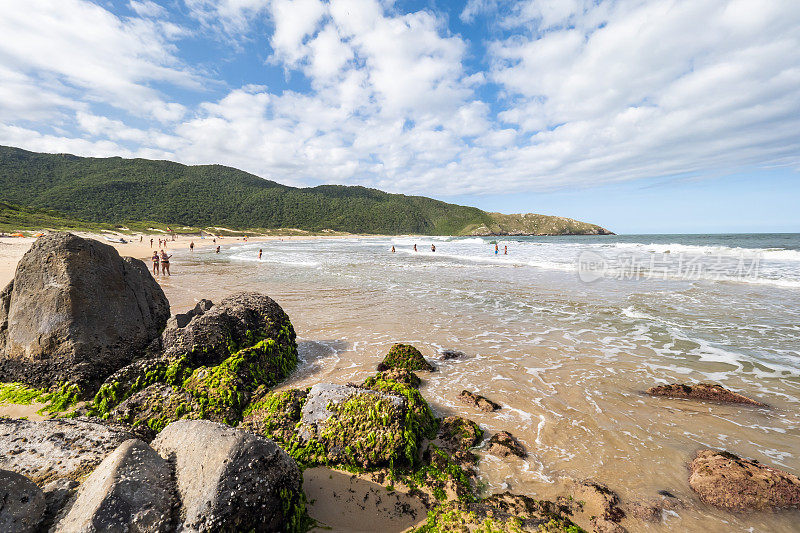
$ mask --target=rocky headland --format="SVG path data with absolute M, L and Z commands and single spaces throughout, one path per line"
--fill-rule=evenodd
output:
M 509 461 L 522 461 L 537 450 L 525 448 L 509 431 L 490 434 L 463 415 L 440 417 L 419 390 L 423 377 L 436 370 L 415 347 L 401 343 L 391 347 L 375 374 L 356 384 L 317 383 L 307 388 L 276 388 L 298 365 L 296 335 L 290 319 L 276 302 L 261 293 L 235 293 L 216 303 L 204 299 L 191 310 L 170 317 L 166 298 L 141 262 L 120 256 L 106 245 L 64 233 L 41 238 L 21 262 L 13 282 L 1 294 L 0 313 L 0 393 L 6 401 L 41 401 L 53 418 L 41 421 L 0 418 L 0 530 L 10 532 L 67 531 L 306 531 L 317 526 L 364 530 L 349 511 L 337 525 L 314 520 L 359 507 L 377 531 L 461 532 L 465 531 L 618 532 L 661 520 L 664 512 L 690 505 L 712 505 L 735 512 L 785 509 L 800 506 L 800 480 L 795 476 L 723 451 L 701 450 L 692 462 L 687 484 L 698 494 L 697 502 L 681 502 L 667 491 L 636 501 L 623 501 L 613 489 L 593 480 L 575 480 L 561 498 L 542 500 L 531 494 L 486 494 L 478 478 L 479 450 Z M 498 404 L 465 390 L 461 401 L 492 416 Z M 311 502 L 321 514 L 308 513 Z

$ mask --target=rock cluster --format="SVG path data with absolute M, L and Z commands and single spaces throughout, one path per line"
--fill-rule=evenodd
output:
M 156 356 L 134 362 L 111 375 L 100 388 L 90 408 L 92 413 L 140 428 L 139 435 L 150 438 L 171 422 L 181 419 L 205 419 L 232 424 L 239 423 L 255 391 L 260 387 L 270 387 L 287 377 L 297 364 L 296 334 L 288 317 L 270 297 L 256 293 L 237 293 L 214 305 L 207 300 L 190 312 L 188 320 L 175 321 L 162 333 L 160 353 Z
M 49 530 L 55 533 L 122 531 L 154 532 L 187 531 L 210 532 L 259 531 L 305 531 L 308 525 L 300 472 L 294 461 L 271 440 L 212 421 L 178 421 L 167 427 L 151 445 L 131 437 L 111 450 L 73 449 L 68 441 L 57 441 L 54 445 L 63 456 L 82 455 L 80 463 L 94 466 L 83 471 L 78 490 L 76 481 L 44 485 L 44 491 L 18 471 L 19 465 L 8 462 L 0 472 L 0 528 L 2 532 L 29 532 Z M 33 458 L 42 441 L 52 434 L 46 422 L 32 422 L 27 434 L 32 435 L 41 429 L 41 439 L 19 443 L 19 452 Z M 47 470 L 54 450 L 50 449 L 47 455 L 38 455 L 39 467 L 31 470 Z M 104 455 L 98 465 L 94 463 L 99 455 Z

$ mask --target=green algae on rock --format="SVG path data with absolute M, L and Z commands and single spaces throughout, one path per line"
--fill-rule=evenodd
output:
M 50 391 L 42 390 L 31 387 L 19 382 L 0 383 L 0 403 L 8 403 L 22 405 L 29 405 L 34 402 L 46 404 L 37 413 L 42 414 L 46 413 L 51 414 L 63 413 L 71 408 L 80 400 L 81 390 L 77 384 L 64 382 L 56 386 Z
M 378 370 L 382 371 L 390 369 L 403 369 L 411 371 L 423 370 L 426 371 L 434 371 L 435 369 L 422 355 L 418 349 L 411 345 L 397 343 L 392 346 L 382 362 L 378 365 Z
M 157 357 L 138 361 L 118 371 L 103 384 L 88 409 L 92 414 L 148 427 L 156 432 L 170 422 L 183 418 L 212 420 L 234 425 L 240 422 L 254 392 L 260 387 L 271 387 L 284 379 L 294 370 L 298 361 L 296 335 L 289 318 L 275 302 L 266 296 L 253 293 L 244 293 L 224 299 L 219 305 L 193 314 L 190 321 L 180 328 L 175 320 L 164 334 L 165 351 Z M 137 398 L 120 410 L 114 408 L 133 397 Z M 143 395 L 139 393 L 157 384 L 161 386 Z M 208 345 L 189 344 L 203 339 L 209 341 Z M 157 405 L 167 411 L 160 414 L 152 410 Z
M 585 533 L 583 529 L 570 520 L 568 509 L 551 502 L 505 492 L 473 502 L 454 501 L 441 504 L 429 512 L 427 522 L 412 531 L 416 533 L 457 533 L 473 531 L 484 533 L 518 533 L 522 532 L 549 533 Z

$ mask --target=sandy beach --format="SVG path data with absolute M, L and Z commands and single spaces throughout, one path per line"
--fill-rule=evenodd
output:
M 221 236 L 217 237 L 207 236 L 201 238 L 195 235 L 176 235 L 173 241 L 171 236 L 162 233 L 140 234 L 133 235 L 121 234 L 117 235 L 82 232 L 72 232 L 82 237 L 91 238 L 112 246 L 123 256 L 128 256 L 143 260 L 151 267 L 150 258 L 154 249 L 159 250 L 158 239 L 167 239 L 166 246 L 167 253 L 173 253 L 177 251 L 188 251 L 190 243 L 194 242 L 195 250 L 199 250 L 219 246 L 223 249 L 238 244 L 278 241 L 318 239 L 330 239 L 343 238 L 338 235 L 307 236 L 299 235 L 277 236 L 248 236 L 246 242 L 243 237 Z M 4 287 L 7 283 L 13 279 L 17 264 L 20 259 L 35 241 L 35 237 L 0 237 L 0 287 Z M 105 237 L 122 238 L 129 242 L 123 243 L 109 241 Z M 153 240 L 152 247 L 149 239 Z

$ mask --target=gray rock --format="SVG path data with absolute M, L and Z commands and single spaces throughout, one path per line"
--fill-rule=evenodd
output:
M 201 299 L 194 308 L 185 313 L 178 313 L 170 318 L 167 323 L 167 328 L 183 328 L 196 316 L 200 316 L 210 309 L 214 305 L 212 301 L 207 299 Z
M 53 233 L 38 239 L 19 262 L 14 279 L 0 296 L 0 373 L 5 381 L 20 381 L 38 387 L 50 387 L 65 381 L 78 384 L 86 395 L 93 393 L 108 375 L 139 357 L 164 327 L 169 316 L 169 304 L 162 290 L 142 261 L 131 258 L 122 258 L 113 247 L 91 239 L 84 239 L 68 233 Z
M 61 519 L 55 524 L 54 533 L 90 532 L 147 533 L 164 532 L 171 530 L 173 488 L 169 464 L 146 444 L 138 439 L 132 439 L 125 442 L 111 454 L 107 456 L 81 486 L 74 501 Z
M 169 424 L 151 444 L 161 456 L 174 462 L 176 482 L 181 501 L 180 528 L 191 531 L 287 531 L 298 527 L 297 519 L 303 512 L 300 470 L 290 456 L 270 440 L 223 424 L 201 420 L 182 420 Z
M 50 529 L 56 518 L 71 500 L 77 491 L 79 483 L 73 480 L 65 478 L 62 478 L 48 483 L 41 489 L 44 493 L 46 507 L 44 517 L 39 528 L 40 531 L 46 531 Z
M 24 476 L 7 470 L 0 470 L 0 530 L 4 533 L 25 533 L 35 531 L 41 522 L 45 511 L 45 499 L 44 495 L 37 485 Z
M 218 304 L 200 314 L 195 314 L 184 327 L 171 327 L 164 330 L 162 337 L 165 358 L 175 360 L 186 357 L 188 365 L 194 368 L 200 366 L 214 366 L 220 363 L 235 351 L 249 347 L 265 338 L 273 338 L 279 343 L 296 350 L 296 335 L 289 318 L 279 305 L 266 295 L 253 292 L 243 292 L 225 298 Z
M 10 470 L 24 475 L 40 485 L 56 479 L 67 478 L 79 481 L 94 469 L 103 459 L 123 442 L 134 437 L 131 433 L 122 429 L 78 419 L 47 420 L 36 422 L 32 421 L 0 418 L 0 468 Z

